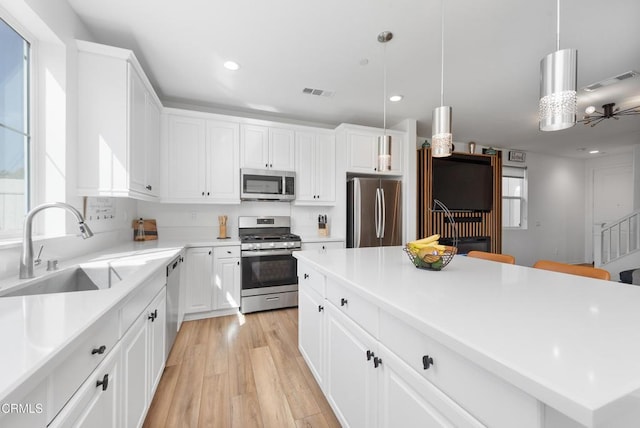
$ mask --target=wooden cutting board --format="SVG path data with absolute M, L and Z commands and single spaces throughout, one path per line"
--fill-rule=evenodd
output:
M 144 241 L 154 240 L 158 240 L 158 235 L 156 221 L 155 219 L 143 219 L 144 237 Z M 136 239 L 138 232 L 138 219 L 132 221 L 133 235 L 133 240 L 137 241 L 141 239 Z

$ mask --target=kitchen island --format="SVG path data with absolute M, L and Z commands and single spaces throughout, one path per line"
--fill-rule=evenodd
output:
M 435 426 L 602 427 L 638 426 L 640 407 L 640 287 L 458 256 L 440 272 L 416 269 L 400 247 L 296 252 L 300 285 L 300 350 L 344 426 L 398 426 L 424 425 L 430 419 Z

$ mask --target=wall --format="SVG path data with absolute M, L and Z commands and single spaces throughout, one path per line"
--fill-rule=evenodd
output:
M 51 201 L 66 201 L 81 210 L 84 201 L 76 195 L 77 99 L 76 70 L 77 56 L 75 38 L 93 40 L 91 35 L 65 0 L 0 0 L 0 17 L 32 36 L 34 57 L 32 87 L 35 98 L 33 104 L 33 154 L 32 167 L 34 175 L 32 206 Z M 116 202 L 118 217 L 101 223 L 88 223 L 97 232 L 96 236 L 86 241 L 74 237 L 77 229 L 72 218 L 62 210 L 54 209 L 46 210 L 36 216 L 36 232 L 50 237 L 36 240 L 35 249 L 44 244 L 43 259 L 53 258 L 64 260 L 120 242 L 129 236 L 130 220 L 137 210 L 135 201 L 121 200 Z M 20 247 L 19 240 L 0 243 L 0 278 L 16 275 L 18 270 Z
M 528 229 L 524 230 L 503 229 L 503 252 L 514 255 L 518 265 L 531 266 L 537 259 L 549 259 L 571 263 L 581 263 L 587 261 L 585 257 L 585 218 L 584 214 L 585 200 L 585 162 L 581 160 L 530 153 L 526 153 L 526 162 L 528 177 Z

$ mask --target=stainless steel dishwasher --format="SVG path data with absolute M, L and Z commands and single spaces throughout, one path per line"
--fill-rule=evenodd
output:
M 168 359 L 169 353 L 177 335 L 178 329 L 179 328 L 178 321 L 180 302 L 180 277 L 181 265 L 184 259 L 181 253 L 167 265 L 167 296 L 166 339 L 166 356 Z

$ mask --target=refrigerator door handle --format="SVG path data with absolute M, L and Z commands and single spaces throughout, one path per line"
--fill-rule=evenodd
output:
M 380 238 L 380 189 L 376 188 L 375 206 L 374 215 L 376 234 L 376 238 Z
M 354 232 L 354 248 L 360 248 L 361 232 L 361 191 L 360 184 L 359 180 L 354 180 L 354 187 L 353 191 L 354 195 Z
M 386 221 L 386 205 L 384 189 L 380 187 L 381 201 L 381 212 L 380 233 L 380 238 L 384 238 L 385 229 Z

